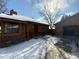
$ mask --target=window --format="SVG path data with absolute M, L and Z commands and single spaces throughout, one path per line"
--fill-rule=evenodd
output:
M 19 24 L 15 23 L 5 23 L 5 29 L 4 33 L 18 33 L 19 31 Z

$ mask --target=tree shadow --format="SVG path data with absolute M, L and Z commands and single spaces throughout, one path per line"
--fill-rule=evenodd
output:
M 60 38 L 60 42 L 59 40 L 56 44 L 53 44 L 58 48 L 62 49 L 64 51 L 69 54 L 77 57 L 78 59 L 79 57 L 79 53 L 77 44 L 78 38 L 79 37 L 73 36 L 63 36 L 58 38 Z

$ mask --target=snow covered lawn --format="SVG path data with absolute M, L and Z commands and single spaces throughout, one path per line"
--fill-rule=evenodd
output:
M 32 59 L 32 57 L 35 59 L 34 55 L 35 57 L 38 53 L 39 49 L 40 50 L 42 49 L 40 48 L 43 41 L 44 40 L 38 39 L 31 39 L 31 40 L 18 44 L 17 45 L 5 48 L 0 48 L 0 59 L 27 59 L 25 58 L 30 59 Z M 38 57 L 39 56 L 37 56 L 37 57 Z M 36 57 L 36 59 L 37 59 L 37 58 Z
M 26 41 L 22 43 L 16 45 L 12 45 L 14 46 L 4 48 L 0 48 L 0 59 L 45 59 L 45 57 L 47 57 L 47 59 L 53 59 L 51 58 L 57 59 L 61 59 L 59 56 L 62 56 L 60 52 L 61 51 L 64 57 L 68 57 L 64 59 L 68 59 L 79 59 L 79 52 L 77 48 L 74 43 L 71 43 L 70 45 L 72 48 L 71 53 L 68 53 L 61 48 L 58 48 L 57 50 L 57 48 L 54 44 L 58 42 L 60 39 L 60 38 L 49 36 L 44 36 L 44 37 L 36 39 L 32 39 L 28 41 Z M 46 55 L 46 53 L 48 53 L 47 56 Z M 63 59 L 65 58 L 61 58 Z

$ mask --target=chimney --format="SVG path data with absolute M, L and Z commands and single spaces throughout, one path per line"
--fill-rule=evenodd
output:
M 12 9 L 11 11 L 10 9 L 10 15 L 17 15 L 17 12 Z

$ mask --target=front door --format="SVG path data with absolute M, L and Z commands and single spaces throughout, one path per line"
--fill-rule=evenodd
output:
M 37 37 L 38 34 L 38 25 L 34 25 L 34 32 Z

